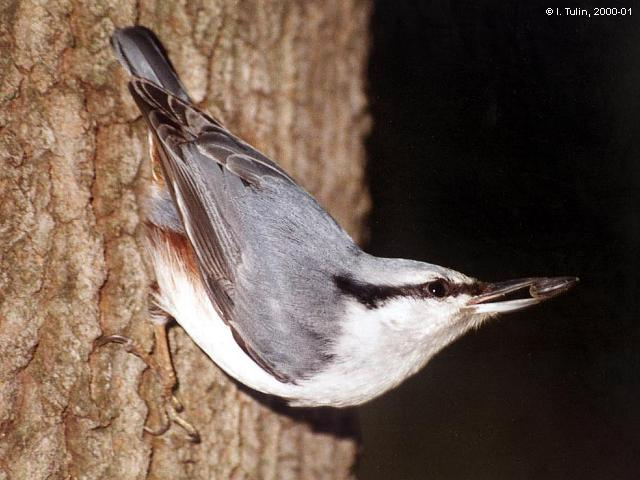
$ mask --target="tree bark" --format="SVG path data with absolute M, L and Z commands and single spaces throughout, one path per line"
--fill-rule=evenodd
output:
M 282 166 L 310 190 L 353 236 L 361 238 L 363 218 L 368 208 L 362 139 L 369 126 L 363 89 L 369 7 L 367 0 L 197 1 L 121 0 L 102 1 L 6 0 L 0 1 L 0 220 L 0 479 L 116 478 L 121 479 L 229 479 L 350 479 L 357 448 L 352 414 L 346 411 L 289 409 L 237 387 L 195 345 L 178 326 L 170 334 L 185 413 L 202 434 L 201 444 L 191 444 L 175 426 L 159 438 L 143 433 L 143 424 L 158 424 L 158 382 L 139 359 L 116 346 L 92 347 L 100 334 L 121 333 L 134 337 L 149 351 L 154 344 L 148 318 L 148 289 L 153 276 L 141 245 L 139 201 L 150 175 L 145 128 L 125 86 L 126 78 L 109 49 L 109 38 L 115 27 L 141 23 L 157 31 L 194 98 L 238 134 L 280 162 Z

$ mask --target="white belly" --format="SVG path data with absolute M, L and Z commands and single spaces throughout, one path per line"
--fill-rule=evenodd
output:
M 150 249 L 159 288 L 156 300 L 159 307 L 170 314 L 204 352 L 221 368 L 228 374 L 240 382 L 258 391 L 291 399 L 296 397 L 296 392 L 300 387 L 295 385 L 282 383 L 274 378 L 254 362 L 237 344 L 230 329 L 222 320 L 215 310 L 202 286 L 194 283 L 182 262 L 163 241 L 159 241 Z

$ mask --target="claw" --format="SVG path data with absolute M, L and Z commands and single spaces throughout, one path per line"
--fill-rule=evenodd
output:
M 149 434 L 153 436 L 160 436 L 167 432 L 169 430 L 171 423 L 167 416 L 165 412 L 165 422 L 161 426 L 156 429 L 151 428 L 146 425 L 144 425 L 143 430 L 144 432 Z
M 110 343 L 116 343 L 124 346 L 126 351 L 135 355 L 143 360 L 148 367 L 152 370 L 163 386 L 164 405 L 161 409 L 163 420 L 162 424 L 155 429 L 147 426 L 143 427 L 144 432 L 154 436 L 159 436 L 167 432 L 173 422 L 180 426 L 186 433 L 190 442 L 200 443 L 200 436 L 196 428 L 189 422 L 179 415 L 184 409 L 183 404 L 173 392 L 176 385 L 176 378 L 171 361 L 167 340 L 166 331 L 163 326 L 158 325 L 155 331 L 156 343 L 155 352 L 153 356 L 148 353 L 133 339 L 122 335 L 108 335 L 99 337 L 94 343 L 94 348 L 98 348 Z
M 115 334 L 113 335 L 105 335 L 101 336 L 94 341 L 94 347 L 97 348 L 101 347 L 109 343 L 116 343 L 125 345 L 133 342 L 131 338 L 120 335 Z
M 187 434 L 190 442 L 195 443 L 200 443 L 201 439 L 199 433 L 195 427 L 189 422 L 184 419 L 181 416 L 177 415 L 171 419 L 180 426 Z

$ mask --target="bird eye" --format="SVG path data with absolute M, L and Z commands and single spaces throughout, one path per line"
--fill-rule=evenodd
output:
M 438 279 L 430 282 L 426 285 L 427 290 L 431 296 L 441 298 L 447 295 L 449 287 L 448 283 L 442 279 Z

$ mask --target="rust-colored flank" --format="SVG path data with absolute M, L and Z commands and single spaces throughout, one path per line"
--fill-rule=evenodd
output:
M 186 272 L 192 276 L 192 280 L 196 282 L 200 282 L 200 276 L 195 254 L 191 245 L 187 237 L 181 233 L 159 227 L 159 226 L 147 220 L 144 225 L 147 229 L 147 236 L 153 249 L 160 250 L 166 247 L 185 268 Z

